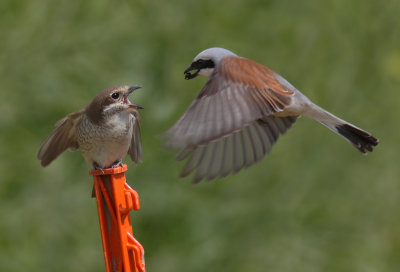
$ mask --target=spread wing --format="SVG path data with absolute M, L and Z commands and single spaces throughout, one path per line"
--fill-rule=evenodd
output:
M 82 120 L 82 115 L 86 109 L 82 109 L 68 115 L 56 123 L 56 128 L 51 134 L 45 141 L 41 147 L 38 153 L 37 157 L 41 162 L 41 166 L 46 166 L 59 156 L 63 152 L 67 149 L 75 150 L 79 147 L 77 139 L 77 128 Z
M 227 135 L 236 131 L 256 120 L 283 111 L 285 107 L 291 104 L 292 97 L 295 89 L 281 77 L 266 67 L 253 61 L 247 59 L 236 57 L 228 57 L 221 61 L 200 93 L 183 115 L 165 134 L 168 139 L 167 146 L 175 149 L 179 149 L 184 147 L 201 145 Z
M 297 117 L 274 117 L 273 115 L 282 111 L 292 103 L 292 97 L 295 92 L 295 88 L 273 71 L 262 65 L 248 59 L 237 57 L 229 57 L 222 60 L 220 64 L 216 67 L 205 86 L 183 115 L 164 135 L 168 138 L 167 147 L 181 150 L 178 160 L 190 157 L 182 172 L 184 177 L 197 168 L 195 182 L 205 177 L 209 180 L 235 172 L 260 160 L 264 155 L 268 153 L 280 134 L 284 133 L 295 121 Z M 227 161 L 234 157 L 232 163 Z
M 138 112 L 134 112 L 133 114 L 132 123 L 133 121 L 132 128 L 132 137 L 130 146 L 128 152 L 133 162 L 137 163 L 142 161 L 142 152 L 141 139 L 141 135 L 140 126 L 141 118 Z
M 193 182 L 198 183 L 204 178 L 210 181 L 218 177 L 224 177 L 231 173 L 238 173 L 241 169 L 246 168 L 259 161 L 270 152 L 274 143 L 276 142 L 280 135 L 285 133 L 288 128 L 296 121 L 296 117 L 277 117 L 272 116 L 255 121 L 239 130 L 217 140 L 196 147 L 192 149 L 183 149 L 176 159 L 179 160 L 188 159 L 181 172 L 181 177 L 184 177 L 195 171 Z

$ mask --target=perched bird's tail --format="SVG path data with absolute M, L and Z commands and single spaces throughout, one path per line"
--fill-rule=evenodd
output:
M 314 104 L 313 104 L 311 108 L 302 115 L 316 120 L 336 133 L 343 137 L 348 141 L 354 145 L 358 150 L 365 154 L 367 151 L 371 152 L 373 151 L 373 147 L 378 145 L 379 140 L 367 132 L 343 120 L 328 112 Z

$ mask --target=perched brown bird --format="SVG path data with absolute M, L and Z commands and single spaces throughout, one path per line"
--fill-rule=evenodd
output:
M 122 164 L 122 160 L 128 152 L 135 164 L 141 161 L 142 155 L 140 129 L 140 116 L 137 110 L 144 108 L 129 101 L 128 96 L 135 90 L 142 87 L 136 86 L 115 86 L 107 89 L 99 93 L 87 107 L 68 115 L 56 123 L 56 128 L 46 140 L 41 147 L 37 156 L 42 166 L 46 166 L 59 156 L 63 152 L 67 149 L 73 150 L 80 149 L 86 162 L 95 169 L 101 169 L 118 166 Z
M 316 120 L 351 143 L 363 153 L 373 150 L 379 141 L 369 133 L 331 114 L 313 103 L 281 76 L 261 64 L 245 58 L 240 57 L 228 50 L 221 48 L 210 48 L 199 53 L 184 73 L 186 79 L 191 79 L 200 74 L 209 78 L 202 90 L 183 115 L 164 135 L 168 138 L 167 147 L 180 150 L 177 160 L 188 159 L 181 173 L 182 178 L 189 175 L 192 171 L 196 171 L 193 182 L 199 182 L 204 178 L 211 180 L 234 173 L 259 161 L 269 152 L 280 135 L 285 133 L 295 122 L 298 116 L 305 116 Z

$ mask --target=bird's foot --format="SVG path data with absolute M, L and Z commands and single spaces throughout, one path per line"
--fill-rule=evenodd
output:
M 99 163 L 94 162 L 93 165 L 94 170 L 98 170 L 102 172 L 103 175 L 104 173 L 103 167 L 102 169 L 98 164 Z
M 121 166 L 123 166 L 122 159 L 120 159 L 116 161 L 111 165 L 111 168 L 115 168 Z

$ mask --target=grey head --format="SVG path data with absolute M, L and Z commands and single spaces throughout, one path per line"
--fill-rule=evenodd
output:
M 199 53 L 193 60 L 190 66 L 184 71 L 185 79 L 190 79 L 194 78 L 199 75 L 202 75 L 207 77 L 210 76 L 216 66 L 226 57 L 233 56 L 237 56 L 236 54 L 226 49 L 218 47 L 212 47 L 214 48 L 209 48 Z M 194 69 L 195 73 L 191 73 Z

